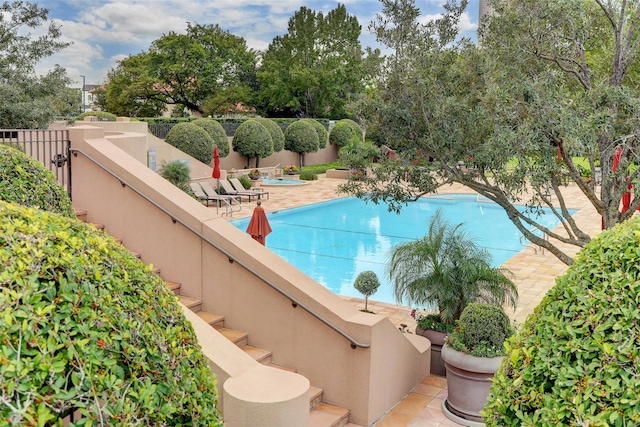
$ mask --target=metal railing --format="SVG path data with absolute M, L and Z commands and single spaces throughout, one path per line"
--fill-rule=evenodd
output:
M 370 348 L 370 344 L 362 343 L 359 342 L 341 329 L 301 302 L 264 276 L 254 270 L 250 266 L 235 258 L 227 251 L 192 227 L 188 224 L 172 215 L 168 210 L 158 204 L 132 185 L 89 155 L 80 149 L 73 148 L 69 151 L 77 158 L 78 152 L 115 178 L 119 180 L 123 186 L 125 185 L 148 202 L 169 216 L 173 223 L 178 223 L 207 243 L 225 255 L 230 261 L 236 263 L 291 301 L 293 307 L 300 307 L 321 322 L 350 342 L 353 349 L 357 347 L 364 348 Z

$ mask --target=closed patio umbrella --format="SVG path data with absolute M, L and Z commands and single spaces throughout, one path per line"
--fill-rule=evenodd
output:
M 272 231 L 264 210 L 261 206 L 261 201 L 257 200 L 257 205 L 254 209 L 253 214 L 247 228 L 246 232 L 251 235 L 252 238 L 257 241 L 263 245 L 265 245 L 266 236 Z
M 220 161 L 218 147 L 214 147 L 213 155 L 214 159 L 214 166 L 213 170 L 212 175 L 213 178 L 218 179 L 221 177 L 220 166 L 219 168 Z

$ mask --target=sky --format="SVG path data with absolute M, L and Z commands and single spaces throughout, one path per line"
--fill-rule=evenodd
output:
M 98 85 L 105 82 L 108 71 L 116 66 L 118 61 L 149 49 L 151 43 L 172 31 L 181 34 L 186 33 L 187 23 L 206 25 L 219 25 L 222 29 L 245 39 L 248 47 L 257 50 L 265 50 L 274 37 L 286 34 L 289 19 L 303 6 L 318 12 L 326 13 L 343 3 L 349 14 L 357 17 L 362 28 L 361 39 L 362 46 L 380 47 L 367 29 L 369 24 L 382 9 L 380 0 L 343 0 L 339 2 L 325 0 L 96 0 L 31 0 L 49 10 L 49 19 L 61 27 L 63 41 L 74 44 L 41 62 L 36 69 L 42 75 L 56 63 L 67 69 L 67 74 L 73 81 L 72 87 L 81 87 L 83 82 L 88 85 Z M 467 11 L 460 21 L 461 34 L 474 39 L 477 28 L 479 0 L 469 0 Z M 421 20 L 426 21 L 438 16 L 443 10 L 444 0 L 415 0 L 415 4 L 421 11 Z

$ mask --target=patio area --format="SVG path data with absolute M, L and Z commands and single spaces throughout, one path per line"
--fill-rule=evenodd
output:
M 566 271 L 568 267 L 547 251 L 543 252 L 538 248 L 528 247 L 502 265 L 514 273 L 519 292 L 519 301 L 515 312 L 507 312 L 517 322 L 521 324 L 540 302 L 546 293 L 555 283 L 555 279 Z M 441 409 L 442 402 L 446 397 L 446 378 L 429 376 L 419 384 L 399 403 L 379 420 L 376 427 L 417 427 L 456 426 L 460 425 L 447 419 Z M 320 174 L 318 181 L 310 181 L 308 186 L 286 187 L 269 186 L 270 198 L 262 201 L 262 206 L 267 213 L 337 198 L 336 189 L 343 180 L 327 178 Z M 600 217 L 574 183 L 565 189 L 564 197 L 568 207 L 580 210 L 573 216 L 583 230 L 593 236 L 600 232 Z M 387 303 L 376 302 L 374 294 L 373 300 L 369 300 L 368 308 L 378 314 L 386 317 L 400 328 L 405 324 L 408 331 L 415 331 L 415 322 L 410 315 L 411 308 Z M 257 202 L 243 202 L 241 211 L 233 214 L 233 219 L 250 216 Z M 440 193 L 471 193 L 469 189 L 457 184 L 441 188 Z M 364 299 L 349 297 L 342 297 L 349 303 L 359 308 L 364 308 Z M 574 254 L 578 251 L 567 246 L 567 252 Z

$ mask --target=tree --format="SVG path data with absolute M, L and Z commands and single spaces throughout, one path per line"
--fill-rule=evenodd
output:
M 38 29 L 48 19 L 48 10 L 33 3 L 18 1 L 8 2 L 0 3 L 0 87 L 0 128 L 22 128 L 31 129 L 46 128 L 60 112 L 68 112 L 69 107 L 67 86 L 72 82 L 66 75 L 65 70 L 57 65 L 44 76 L 36 76 L 35 65 L 41 60 L 67 47 L 69 43 L 58 41 L 61 37 L 60 27 L 51 22 L 47 29 Z M 37 37 L 31 37 L 30 28 L 41 34 Z
M 317 152 L 319 148 L 319 142 L 318 135 L 312 124 L 306 121 L 299 120 L 292 123 L 285 131 L 285 149 L 299 154 L 300 158 L 300 168 L 304 167 L 304 154 L 306 153 Z
M 281 128 L 277 123 L 270 119 L 264 118 L 256 118 L 252 119 L 257 121 L 261 124 L 268 130 L 271 136 L 273 144 L 273 152 L 280 152 L 284 147 L 284 134 Z
M 205 105 L 208 113 L 228 108 L 229 103 L 250 102 L 247 92 L 255 89 L 256 53 L 247 47 L 244 39 L 221 29 L 218 25 L 202 25 L 189 23 L 186 34 L 169 33 L 152 43 L 148 52 L 143 52 L 120 61 L 116 69 L 109 73 L 109 84 L 108 97 L 110 89 L 115 94 L 127 94 L 129 99 L 138 102 L 156 101 L 168 105 L 182 105 L 192 111 L 204 114 Z
M 379 280 L 375 272 L 369 270 L 361 272 L 355 279 L 354 286 L 359 292 L 365 296 L 365 307 L 364 311 L 367 312 L 368 310 L 368 298 L 375 293 L 380 285 Z
M 473 239 L 463 228 L 463 224 L 451 225 L 444 218 L 442 212 L 438 210 L 430 221 L 427 234 L 421 239 L 405 242 L 394 247 L 388 265 L 389 276 L 392 280 L 396 299 L 400 304 L 404 304 L 438 310 L 442 323 L 454 324 L 469 303 L 480 302 L 501 306 L 507 303 L 515 309 L 518 297 L 517 288 L 510 278 L 511 272 L 501 267 L 491 267 L 491 256 L 487 250 L 478 246 Z
M 328 132 L 324 125 L 317 120 L 308 118 L 304 118 L 299 120 L 305 122 L 306 122 L 311 124 L 318 135 L 319 149 L 325 148 L 328 141 Z
M 242 123 L 236 130 L 232 141 L 233 149 L 241 155 L 247 157 L 247 167 L 249 167 L 250 158 L 256 158 L 256 168 L 259 168 L 259 159 L 273 154 L 273 141 L 269 132 L 264 126 L 257 121 L 251 119 Z
M 417 23 L 418 12 L 411 0 L 385 0 L 383 14 L 372 25 L 379 39 L 395 50 L 386 63 L 388 72 L 380 83 L 380 96 L 383 106 L 379 116 L 386 143 L 399 152 L 404 162 L 387 162 L 376 170 L 375 179 L 349 183 L 341 189 L 369 200 L 387 202 L 392 210 L 449 182 L 460 183 L 501 205 L 522 234 L 533 243 L 547 249 L 565 263 L 573 263 L 571 256 L 560 244 L 568 244 L 581 249 L 591 237 L 579 228 L 569 213 L 562 191 L 568 178 L 575 183 L 603 217 L 606 228 L 630 217 L 640 204 L 640 198 L 635 198 L 626 212 L 617 212 L 621 199 L 629 184 L 637 185 L 640 171 L 630 168 L 637 154 L 637 119 L 640 108 L 633 81 L 627 76 L 630 65 L 637 63 L 637 50 L 640 22 L 636 19 L 640 6 L 635 3 L 574 0 L 530 1 L 494 0 L 494 12 L 484 22 L 480 35 L 482 47 L 478 48 L 464 41 L 456 42 L 456 23 L 467 2 L 448 1 L 442 18 L 423 25 Z M 582 178 L 575 157 L 585 158 L 592 171 L 598 164 L 602 172 L 602 188 Z M 536 221 L 536 210 L 549 206 L 563 225 L 559 233 Z M 429 174 L 412 163 L 424 163 L 427 158 L 435 159 Z M 614 151 L 620 151 L 619 165 L 613 173 Z M 513 205 L 518 202 L 526 204 L 527 210 L 520 212 Z M 458 161 L 467 162 L 466 168 L 455 168 Z M 538 229 L 550 238 L 535 234 Z
M 214 141 L 204 128 L 190 122 L 182 122 L 173 126 L 167 134 L 165 141 L 169 144 L 207 165 L 211 163 L 213 156 Z
M 304 6 L 288 21 L 288 34 L 274 38 L 264 55 L 258 77 L 261 86 L 259 97 L 263 107 L 269 114 L 297 115 L 299 117 L 344 117 L 344 107 L 350 96 L 360 91 L 363 86 L 364 69 L 363 64 L 363 54 L 359 39 L 361 28 L 356 17 L 348 14 L 345 5 L 339 5 L 325 15 L 321 12 L 316 12 Z
M 217 120 L 209 119 L 195 119 L 192 123 L 203 128 L 209 135 L 212 139 L 215 145 L 219 150 L 219 156 L 222 158 L 228 156 L 230 150 L 229 145 L 229 141 L 226 132 L 222 126 Z

